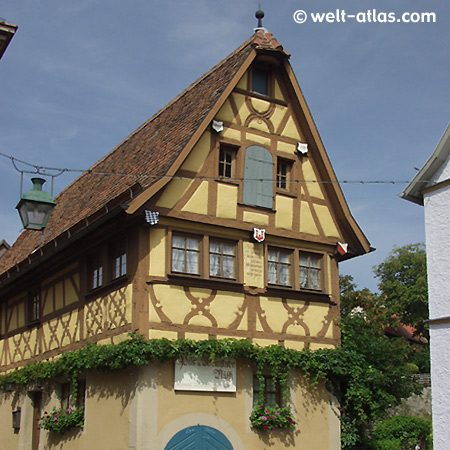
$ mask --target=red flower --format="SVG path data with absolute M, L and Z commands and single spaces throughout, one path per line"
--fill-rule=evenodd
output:
M 269 427 L 266 425 L 264 425 L 263 428 L 265 430 L 267 430 Z

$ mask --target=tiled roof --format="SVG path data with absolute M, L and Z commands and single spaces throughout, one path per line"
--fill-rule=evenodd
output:
M 416 334 L 416 329 L 411 326 L 400 323 L 394 327 L 390 326 L 384 327 L 384 331 L 387 336 L 398 337 L 403 337 L 412 342 L 425 343 L 427 339 L 420 335 Z
M 252 39 L 252 43 L 257 46 L 258 49 L 272 50 L 276 50 L 281 51 L 287 55 L 289 55 L 283 48 L 282 46 L 270 32 L 263 28 L 259 28 L 256 32 Z
M 231 81 L 254 48 L 264 50 L 273 50 L 287 54 L 273 36 L 266 30 L 260 29 L 237 49 L 200 78 L 130 135 L 111 152 L 91 167 L 89 172 L 83 174 L 56 197 L 56 205 L 44 232 L 24 231 L 14 244 L 0 260 L 0 274 L 23 261 L 37 249 L 41 248 L 75 227 L 105 207 L 136 195 L 151 186 L 158 178 L 165 175 L 220 97 L 224 89 Z M 138 178 L 143 173 L 152 176 Z M 111 173 L 127 175 L 110 175 Z

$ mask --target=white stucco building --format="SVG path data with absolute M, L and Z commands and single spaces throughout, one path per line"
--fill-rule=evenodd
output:
M 430 322 L 431 365 L 433 430 L 434 450 L 447 450 L 449 446 L 450 414 L 450 242 L 450 124 L 437 146 L 433 154 L 400 196 L 405 199 L 424 206 L 426 240 Z

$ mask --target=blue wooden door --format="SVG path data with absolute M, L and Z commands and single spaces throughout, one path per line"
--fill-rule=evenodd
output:
M 175 434 L 166 446 L 164 450 L 234 450 L 228 439 L 219 431 L 208 426 L 196 425 L 184 429 Z

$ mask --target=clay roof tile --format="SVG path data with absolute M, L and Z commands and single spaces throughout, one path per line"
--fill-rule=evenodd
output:
M 46 228 L 43 232 L 25 230 L 7 252 L 0 260 L 0 275 L 26 259 L 31 254 L 96 213 L 107 205 L 127 195 L 133 196 L 146 189 L 159 179 L 165 175 L 220 97 L 223 90 L 231 81 L 253 49 L 270 50 L 286 53 L 276 39 L 266 30 L 257 30 L 254 35 L 238 48 L 192 84 L 132 133 L 114 149 L 79 177 L 56 197 L 56 204 Z

